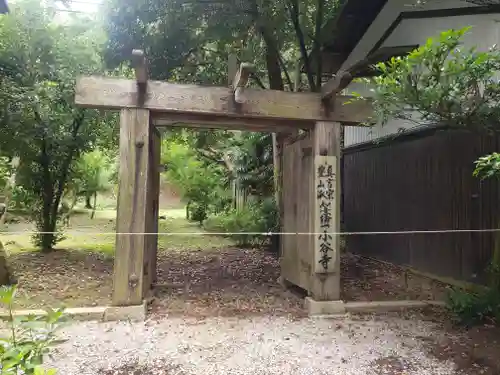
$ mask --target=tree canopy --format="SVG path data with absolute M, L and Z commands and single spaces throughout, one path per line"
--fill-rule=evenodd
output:
M 227 84 L 227 62 L 229 53 L 236 53 L 241 60 L 252 62 L 257 66 L 260 80 L 269 88 L 294 90 L 293 71 L 300 61 L 306 70 L 307 81 L 300 89 L 319 91 L 321 74 L 314 76 L 313 71 L 321 71 L 321 66 L 310 67 L 312 52 L 319 49 L 324 24 L 337 12 L 339 5 L 338 0 L 319 0 L 315 1 L 281 0 L 276 1 L 264 0 L 194 1 L 176 0 L 170 1 L 150 0 L 146 2 L 111 0 L 108 7 L 108 21 L 106 26 L 109 38 L 106 51 L 106 61 L 114 67 L 129 58 L 132 48 L 143 48 L 148 55 L 152 76 L 157 79 L 168 79 L 201 83 Z

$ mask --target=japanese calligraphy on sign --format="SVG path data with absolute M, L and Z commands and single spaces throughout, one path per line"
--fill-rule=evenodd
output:
M 316 210 L 315 211 L 315 273 L 322 273 L 333 272 L 337 256 L 337 242 L 332 234 L 338 231 L 336 200 L 337 188 L 337 158 L 334 156 L 319 156 L 318 154 L 315 158 L 315 164 L 314 197 Z

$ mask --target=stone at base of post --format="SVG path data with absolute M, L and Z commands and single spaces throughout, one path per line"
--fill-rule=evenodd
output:
M 344 315 L 346 312 L 345 304 L 343 300 L 323 301 L 317 301 L 310 297 L 305 297 L 305 307 L 307 311 L 309 316 L 328 315 Z
M 310 294 L 314 300 L 319 301 L 335 301 L 340 300 L 341 285 L 340 284 L 340 259 L 337 255 L 336 259 L 335 272 L 329 273 L 316 273 L 311 275 L 309 287 Z
M 144 303 L 138 305 L 120 306 L 111 306 L 107 307 L 104 313 L 104 321 L 121 321 L 123 320 L 137 322 L 146 321 L 147 305 L 146 301 L 142 302 Z

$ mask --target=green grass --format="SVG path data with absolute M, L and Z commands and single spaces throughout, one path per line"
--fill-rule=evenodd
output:
M 56 245 L 57 249 L 93 251 L 113 256 L 115 244 L 115 227 L 116 211 L 111 209 L 96 211 L 94 219 L 90 219 L 90 211 L 81 210 L 71 218 L 70 227 L 65 230 L 65 239 Z M 196 250 L 230 246 L 234 244 L 231 240 L 206 233 L 198 224 L 189 222 L 185 218 L 185 208 L 160 210 L 158 243 L 160 249 L 165 251 L 176 250 Z M 20 223 L 8 224 L 3 230 L 8 233 L 0 235 L 0 239 L 4 244 L 9 254 L 35 250 L 32 243 L 30 234 L 23 234 L 22 232 L 33 232 L 35 228 L 32 223 L 21 221 Z

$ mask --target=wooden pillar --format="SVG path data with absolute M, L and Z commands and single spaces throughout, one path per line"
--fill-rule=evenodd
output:
M 284 190 L 283 181 L 284 157 L 285 138 L 289 137 L 296 136 L 298 131 L 283 133 L 278 133 L 273 139 L 273 157 L 275 177 L 275 199 L 278 211 L 280 227 L 280 232 L 286 232 L 284 224 L 284 197 L 283 188 Z M 279 252 L 280 258 L 284 253 L 284 249 L 285 241 L 284 237 L 281 233 L 278 237 L 279 245 Z
M 340 233 L 340 194 L 341 190 L 340 177 L 340 136 L 341 124 L 332 122 L 317 122 L 312 137 L 314 167 L 313 171 L 314 175 L 311 179 L 312 185 L 310 199 L 312 217 L 310 218 L 311 232 L 315 233 L 312 239 L 312 259 L 310 291 L 313 299 L 319 301 L 340 300 L 340 236 L 331 233 Z
M 145 282 L 145 276 L 148 272 L 147 257 L 147 216 L 151 214 L 148 203 L 148 191 L 152 180 L 149 176 L 151 172 L 151 162 L 150 153 L 152 132 L 150 126 L 150 114 L 148 110 L 142 109 L 122 109 L 120 115 L 120 161 L 118 202 L 116 227 L 117 233 L 116 242 L 112 305 L 137 305 L 142 303 L 144 296 Z
M 155 233 L 148 236 L 149 265 L 150 285 L 151 285 L 157 281 L 157 270 L 158 236 L 159 203 L 160 185 L 160 177 L 161 141 L 161 135 L 155 127 L 152 127 L 151 148 L 150 156 L 151 158 L 150 167 L 151 171 L 150 175 L 151 181 L 150 197 L 149 201 L 151 205 L 148 217 L 150 220 L 148 226 L 148 233 Z

